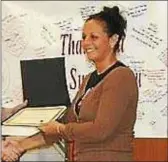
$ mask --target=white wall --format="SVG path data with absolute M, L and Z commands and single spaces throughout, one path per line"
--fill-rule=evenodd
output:
M 119 56 L 123 61 L 132 68 L 137 76 L 137 81 L 139 85 L 140 97 L 138 107 L 138 118 L 135 129 L 135 133 L 136 137 L 167 137 L 167 82 L 167 8 L 166 1 L 136 1 L 120 1 L 116 2 L 106 1 L 72 1 L 68 2 L 62 1 L 12 1 L 3 1 L 2 4 L 2 100 L 3 106 L 10 107 L 19 103 L 22 102 L 22 92 L 20 72 L 20 65 L 19 61 L 23 59 L 31 59 L 53 57 L 65 57 L 66 61 L 66 67 L 67 83 L 71 101 L 77 90 L 80 83 L 79 79 L 95 68 L 86 60 L 84 54 L 68 54 L 68 40 L 66 40 L 65 55 L 62 55 L 62 40 L 60 35 L 66 33 L 72 34 L 72 39 L 76 41 L 81 40 L 81 29 L 83 22 L 81 11 L 83 11 L 85 16 L 92 13 L 100 10 L 104 5 L 111 6 L 118 4 L 122 9 L 126 10 L 125 16 L 127 16 L 128 24 L 127 38 L 125 44 L 125 52 Z M 73 67 L 75 69 L 71 74 Z

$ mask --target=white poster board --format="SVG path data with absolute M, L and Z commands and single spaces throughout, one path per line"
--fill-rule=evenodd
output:
M 135 127 L 135 137 L 143 137 L 158 138 L 167 137 L 167 6 L 166 1 L 125 1 L 83 1 L 79 2 L 51 1 L 50 2 L 44 1 L 3 1 L 2 4 L 2 105 L 6 107 L 11 107 L 22 102 L 22 92 L 20 68 L 20 60 L 27 59 L 33 59 L 53 57 L 60 57 L 64 56 L 66 60 L 66 72 L 68 89 L 71 100 L 72 100 L 78 89 L 85 75 L 94 69 L 93 65 L 87 61 L 81 47 L 81 28 L 85 19 L 89 14 L 97 12 L 104 6 L 108 6 L 119 5 L 121 9 L 125 10 L 125 16 L 127 17 L 128 23 L 127 38 L 125 44 L 125 52 L 119 56 L 124 63 L 130 66 L 135 73 L 139 87 L 140 96 L 138 105 L 137 120 Z M 74 42 L 74 46 L 73 48 L 72 42 Z

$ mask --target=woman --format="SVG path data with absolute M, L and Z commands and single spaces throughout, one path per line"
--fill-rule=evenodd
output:
M 99 13 L 90 16 L 86 21 L 83 28 L 83 47 L 89 60 L 94 61 L 97 70 L 86 76 L 75 98 L 69 111 L 64 118 L 65 123 L 54 122 L 50 122 L 40 127 L 42 133 L 26 139 L 20 143 L 23 148 L 26 143 L 30 144 L 25 150 L 43 145 L 50 141 L 52 144 L 54 138 L 62 138 L 71 141 L 75 141 L 74 161 L 133 161 L 133 157 L 132 152 L 133 152 L 132 143 L 134 135 L 133 130 L 136 118 L 136 113 L 138 97 L 138 90 L 135 76 L 131 70 L 121 62 L 117 60 L 117 53 L 123 50 L 123 43 L 125 38 L 126 22 L 120 14 L 119 8 L 116 6 L 112 8 L 104 7 L 104 10 Z M 30 142 L 35 139 L 36 143 Z

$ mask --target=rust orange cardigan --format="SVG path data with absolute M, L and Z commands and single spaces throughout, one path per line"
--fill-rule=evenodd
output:
M 73 108 L 78 98 L 83 94 L 88 80 L 90 75 L 86 76 L 72 104 L 72 106 L 67 114 L 66 118 L 68 122 L 65 127 L 65 130 L 61 132 L 62 136 L 66 139 L 75 141 L 75 160 L 78 161 L 132 161 L 132 143 L 134 136 L 134 126 L 136 119 L 136 114 L 138 98 L 138 89 L 135 76 L 129 67 L 117 67 L 108 74 L 93 88 L 86 94 L 81 102 L 80 112 L 78 117 Z

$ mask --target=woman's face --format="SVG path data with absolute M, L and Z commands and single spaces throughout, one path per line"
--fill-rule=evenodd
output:
M 82 43 L 83 48 L 87 55 L 89 59 L 95 62 L 100 62 L 104 60 L 107 56 L 111 55 L 111 52 L 110 39 L 107 34 L 104 30 L 104 26 L 103 26 L 102 22 L 95 20 L 92 19 L 92 20 L 87 21 L 84 25 L 83 29 L 82 38 L 83 38 Z

